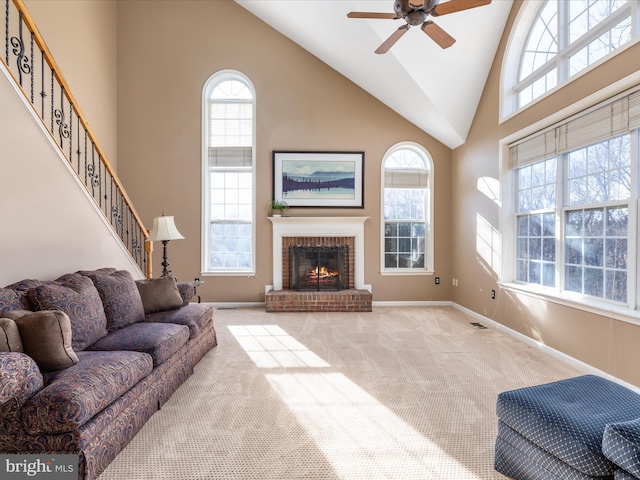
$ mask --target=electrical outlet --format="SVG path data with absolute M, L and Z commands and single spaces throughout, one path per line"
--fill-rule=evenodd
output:
M 496 298 L 496 294 L 495 290 L 492 289 L 491 292 L 491 299 L 495 299 Z
M 438 285 L 440 284 L 440 279 L 439 277 L 435 277 L 435 284 Z

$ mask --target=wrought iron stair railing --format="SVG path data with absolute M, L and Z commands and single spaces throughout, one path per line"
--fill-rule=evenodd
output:
M 61 151 L 111 226 L 143 273 L 151 277 L 150 243 L 145 241 L 148 237 L 148 233 L 117 175 L 96 138 L 53 57 L 22 0 L 5 0 L 4 51 L 1 60 L 26 97 Z

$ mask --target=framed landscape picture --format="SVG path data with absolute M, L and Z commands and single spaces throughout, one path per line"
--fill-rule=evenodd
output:
M 273 151 L 273 199 L 285 201 L 291 207 L 315 207 L 334 208 L 338 207 L 357 208 L 364 208 L 363 184 L 364 176 L 364 152 L 307 152 Z

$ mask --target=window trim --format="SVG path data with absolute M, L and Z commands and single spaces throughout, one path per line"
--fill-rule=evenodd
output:
M 503 289 L 537 299 L 626 322 L 640 326 L 640 282 L 635 278 L 629 280 L 635 283 L 636 300 L 637 304 L 635 309 L 605 300 L 565 291 L 558 293 L 557 290 L 534 285 L 515 282 L 515 270 L 516 236 L 515 213 L 517 205 L 515 195 L 515 175 L 510 165 L 510 146 L 519 141 L 538 132 L 554 128 L 567 121 L 628 93 L 632 89 L 640 84 L 640 72 L 635 72 L 571 105 L 564 108 L 539 121 L 509 135 L 499 140 L 499 181 L 502 187 L 502 206 L 499 221 L 499 228 L 502 238 L 502 262 L 498 284 Z M 640 240 L 630 251 L 629 265 L 636 269 L 636 275 L 640 277 L 640 255 L 636 255 L 636 249 L 640 249 Z M 629 206 L 636 204 L 638 214 L 630 217 L 630 222 L 636 222 L 634 231 L 640 231 L 640 219 L 635 217 L 640 215 L 640 196 L 630 199 Z M 631 146 L 640 158 L 640 140 Z
M 629 9 L 631 13 L 632 31 L 630 41 L 599 59 L 574 75 L 566 76 L 568 57 L 579 50 L 597 37 L 596 32 L 602 34 L 598 25 L 590 33 L 592 34 L 569 46 L 565 45 L 562 36 L 564 32 L 560 32 L 560 51 L 555 57 L 537 70 L 547 72 L 557 65 L 559 72 L 559 76 L 557 85 L 523 106 L 518 107 L 518 93 L 515 88 L 527 80 L 531 75 L 522 80 L 518 79 L 521 63 L 523 49 L 527 42 L 531 29 L 541 10 L 541 2 L 524 2 L 519 10 L 513 23 L 502 60 L 500 79 L 499 112 L 499 125 L 530 108 L 559 90 L 582 77 L 609 60 L 625 51 L 640 42 L 640 4 L 634 7 L 633 0 L 620 11 L 614 13 L 613 17 L 622 16 L 623 9 Z M 565 72 L 560 77 L 560 71 Z
M 204 83 L 201 96 L 201 223 L 201 242 L 200 255 L 201 259 L 200 276 L 205 276 L 256 277 L 256 245 L 256 214 L 256 144 L 256 94 L 254 85 L 246 75 L 239 71 L 231 69 L 225 69 L 212 74 Z M 253 132 L 252 149 L 252 217 L 251 221 L 252 227 L 252 263 L 250 269 L 240 270 L 210 270 L 208 266 L 209 254 L 208 248 L 209 240 L 209 220 L 208 216 L 210 200 L 208 153 L 208 96 L 217 85 L 228 80 L 235 80 L 242 81 L 252 93 L 252 128 Z
M 434 257 L 434 164 L 432 156 L 425 147 L 415 142 L 408 141 L 404 141 L 395 144 L 388 149 L 384 154 L 381 161 L 380 218 L 380 275 L 385 276 L 433 275 L 435 272 Z M 420 151 L 427 163 L 428 176 L 427 197 L 428 204 L 425 210 L 425 267 L 418 269 L 390 269 L 385 267 L 385 248 L 384 250 L 385 238 L 384 199 L 385 177 L 385 163 L 389 156 L 398 150 L 407 149 Z

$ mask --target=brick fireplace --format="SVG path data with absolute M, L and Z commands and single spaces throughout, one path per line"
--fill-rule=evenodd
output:
M 284 311 L 371 311 L 372 295 L 368 286 L 364 285 L 364 223 L 368 217 L 270 217 L 273 227 L 273 284 L 271 289 L 266 292 L 265 299 L 267 311 L 273 312 Z M 303 246 L 346 247 L 349 277 L 348 284 L 338 291 L 302 291 L 292 290 L 290 256 L 290 247 L 305 247 Z

